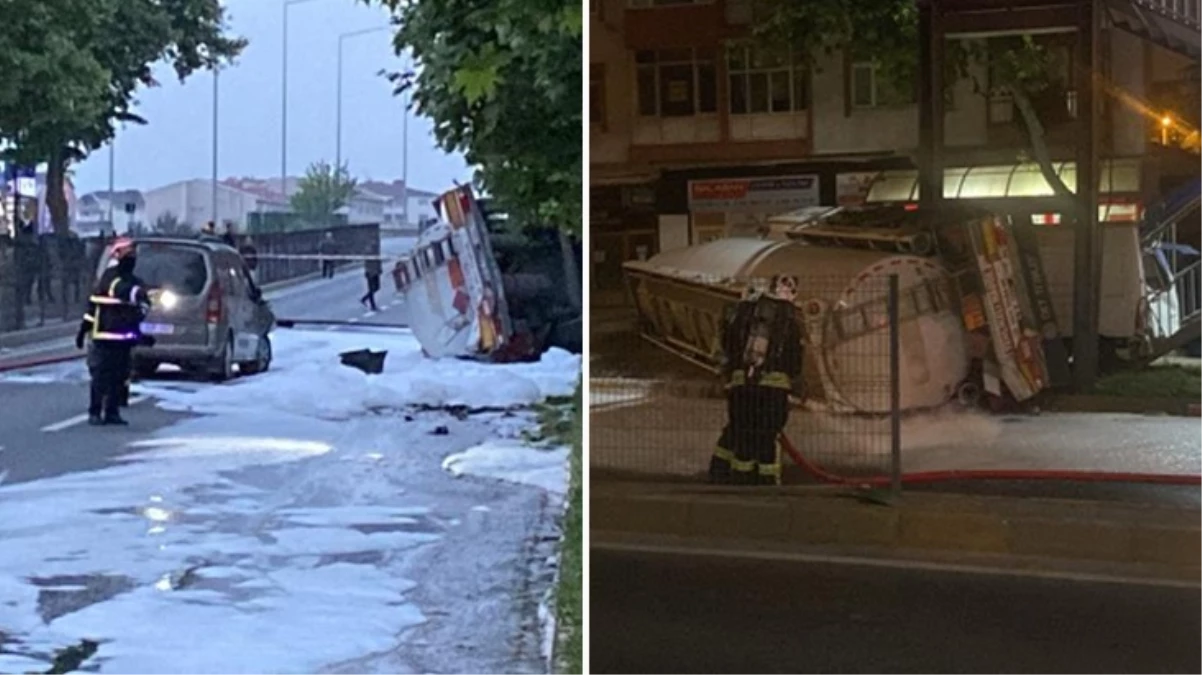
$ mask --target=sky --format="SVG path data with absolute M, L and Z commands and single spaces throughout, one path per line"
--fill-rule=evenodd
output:
M 232 67 L 220 73 L 218 100 L 218 177 L 278 177 L 281 168 L 282 0 L 225 0 L 231 33 L 248 39 L 250 43 Z M 288 148 L 287 161 L 289 175 L 301 175 L 310 163 L 322 160 L 334 162 L 336 143 L 337 52 L 340 34 L 388 25 L 387 10 L 355 0 L 310 0 L 289 6 Z M 181 85 L 168 66 L 155 69 L 161 86 L 139 91 L 137 111 L 149 124 L 126 126 L 115 138 L 114 188 L 148 190 L 180 180 L 212 177 L 213 118 L 213 74 L 198 72 Z M 380 69 L 397 70 L 403 65 L 391 46 L 391 29 L 346 38 L 343 53 L 343 96 L 342 157 L 359 180 L 389 180 L 402 178 L 404 107 Z M 408 122 L 408 166 L 410 186 L 436 193 L 472 177 L 462 156 L 446 154 L 435 146 L 430 121 L 413 115 Z M 73 169 L 78 194 L 109 189 L 109 149 L 103 147 Z

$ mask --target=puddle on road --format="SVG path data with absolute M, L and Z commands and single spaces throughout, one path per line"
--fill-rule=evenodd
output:
M 69 575 L 30 578 L 29 582 L 39 588 L 38 603 L 39 614 L 43 621 L 48 623 L 58 618 L 112 598 L 136 588 L 137 584 L 134 579 L 120 575 L 93 574 L 95 575 Z

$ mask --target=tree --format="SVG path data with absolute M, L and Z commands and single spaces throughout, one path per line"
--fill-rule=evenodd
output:
M 168 236 L 180 236 L 193 234 L 194 230 L 188 223 L 182 222 L 174 212 L 168 211 L 159 215 L 155 220 L 151 231 L 156 234 Z
M 357 186 L 357 181 L 350 177 L 345 165 L 335 168 L 329 163 L 322 161 L 310 165 L 304 177 L 300 179 L 297 193 L 291 197 L 291 205 L 294 211 L 303 218 L 315 224 L 328 225 L 338 211 L 347 205 Z
M 917 82 L 919 46 L 917 3 L 913 0 L 804 0 L 754 0 L 753 13 L 756 19 L 751 40 L 770 49 L 794 49 L 805 63 L 813 67 L 817 54 L 850 53 L 875 65 L 879 76 L 901 88 Z M 1045 137 L 1045 126 L 1035 102 L 1067 85 L 1059 76 L 1063 69 L 1056 53 L 1028 34 L 979 40 L 947 40 L 944 49 L 945 96 L 956 82 L 970 76 L 976 92 L 983 95 L 1001 93 L 1010 94 L 1026 131 L 1032 156 L 1057 197 L 1072 197 L 1072 192 L 1056 172 Z M 1065 211 L 1076 213 L 1075 204 L 1066 200 Z M 977 75 L 981 72 L 989 73 L 985 81 Z
M 393 43 L 398 55 L 409 49 L 417 64 L 416 70 L 390 74 L 398 93 L 411 90 L 414 110 L 433 120 L 436 139 L 444 150 L 463 153 L 471 164 L 478 167 L 476 181 L 516 223 L 550 225 L 579 234 L 582 218 L 582 3 L 578 0 L 361 0 L 389 7 L 398 29 Z
M 157 86 L 152 67 L 158 62 L 169 61 L 181 82 L 198 69 L 215 67 L 234 58 L 245 47 L 245 40 L 225 36 L 225 11 L 217 0 L 0 0 L 0 44 L 29 46 L 0 56 L 4 78 L 14 77 L 20 86 L 0 95 L 0 135 L 11 144 L 9 157 L 27 164 L 47 163 L 47 203 L 56 231 L 61 234 L 69 226 L 67 205 L 63 189 L 65 172 L 70 162 L 82 159 L 113 137 L 117 123 L 146 123 L 132 111 L 138 88 Z

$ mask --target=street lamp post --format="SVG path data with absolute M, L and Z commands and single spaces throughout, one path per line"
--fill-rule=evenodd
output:
M 390 29 L 391 25 L 384 25 L 340 34 L 338 42 L 337 63 L 336 108 L 336 150 L 334 167 L 337 172 L 342 166 L 342 97 L 343 73 L 343 58 L 344 46 L 347 39 Z
M 288 54 L 288 10 L 291 6 L 313 1 L 315 0 L 282 0 L 282 83 L 281 116 L 281 194 L 287 197 L 287 112 Z
M 219 67 L 215 66 L 213 72 L 213 87 L 212 154 L 212 221 L 215 229 L 218 222 L 218 149 L 219 129 L 218 125 L 219 115 Z
M 402 227 L 407 229 L 410 223 L 408 219 L 408 135 L 409 102 L 411 99 L 411 90 L 407 89 L 404 93 L 402 100 L 402 191 L 401 195 L 402 199 Z
M 115 132 L 114 137 L 110 140 L 109 151 L 108 210 L 107 218 L 109 226 L 116 235 L 116 229 L 114 221 L 114 213 L 115 153 Z

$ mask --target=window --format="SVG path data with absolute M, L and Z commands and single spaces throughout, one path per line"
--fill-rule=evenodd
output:
M 442 242 L 438 242 L 433 248 L 434 264 L 441 266 L 445 261 L 445 256 Z
M 728 53 L 730 92 L 730 110 L 732 114 L 790 113 L 807 109 L 809 100 L 808 81 L 808 68 L 790 53 L 781 54 L 748 48 L 735 48 Z
M 137 248 L 137 263 L 135 272 L 148 287 L 169 289 L 180 295 L 197 296 L 204 290 L 209 278 L 209 268 L 201 249 L 188 246 L 174 246 L 170 244 L 139 244 Z
M 636 52 L 638 105 L 639 115 L 646 116 L 677 117 L 716 113 L 716 73 L 713 49 L 676 49 L 656 51 L 644 50 Z
M 602 130 L 606 130 L 605 79 L 605 69 L 604 64 L 590 64 L 589 115 L 590 124 Z
M 664 7 L 679 6 L 712 4 L 715 0 L 628 0 L 628 6 L 633 9 L 640 9 Z
M 850 82 L 850 92 L 853 108 L 873 108 L 912 104 L 916 102 L 915 87 L 899 86 L 887 81 L 881 74 L 877 66 L 868 62 L 858 62 L 851 65 Z

